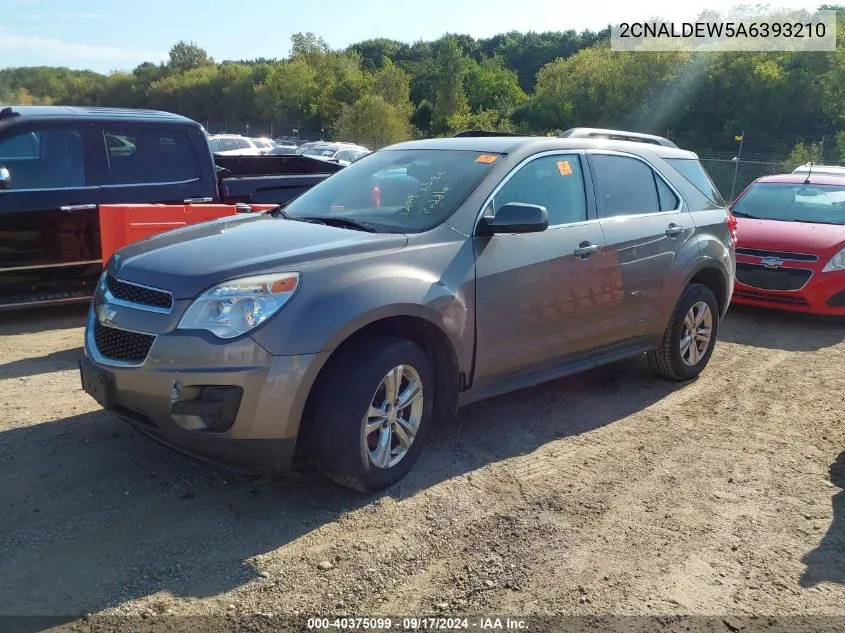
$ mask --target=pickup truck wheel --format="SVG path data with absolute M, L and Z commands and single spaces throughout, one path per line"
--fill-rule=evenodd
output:
M 700 284 L 691 284 L 686 287 L 677 304 L 658 348 L 647 354 L 652 371 L 662 378 L 680 382 L 692 379 L 699 375 L 708 363 L 715 345 L 719 324 L 719 310 L 717 300 L 710 289 Z
M 388 487 L 403 477 L 413 466 L 431 426 L 433 410 L 434 373 L 426 353 L 415 343 L 398 337 L 381 337 L 363 341 L 341 352 L 317 387 L 311 419 L 311 454 L 319 469 L 339 484 L 363 492 L 375 492 Z

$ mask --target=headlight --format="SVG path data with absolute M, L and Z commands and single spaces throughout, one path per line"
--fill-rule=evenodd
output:
M 276 273 L 232 280 L 218 285 L 200 295 L 189 307 L 181 319 L 177 329 L 197 329 L 206 330 L 223 339 L 233 338 L 251 330 L 270 318 L 284 306 L 299 287 L 300 277 L 299 273 Z
M 845 270 L 845 248 L 843 248 L 827 263 L 822 272 L 831 272 L 841 270 Z

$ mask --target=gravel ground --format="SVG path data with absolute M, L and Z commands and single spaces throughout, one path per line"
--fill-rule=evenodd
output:
M 114 630 L 134 630 L 181 615 L 215 614 L 201 629 L 215 631 L 249 621 L 249 630 L 281 630 L 272 619 L 290 615 L 548 614 L 669 616 L 658 621 L 669 627 L 675 615 L 714 615 L 725 632 L 746 626 L 729 619 L 752 615 L 845 615 L 845 472 L 840 455 L 845 449 L 845 323 L 732 307 L 710 365 L 698 381 L 681 386 L 655 381 L 639 358 L 465 408 L 454 425 L 438 427 L 409 477 L 385 493 L 370 498 L 337 487 L 314 475 L 297 475 L 278 482 L 258 483 L 192 460 L 156 445 L 102 411 L 80 389 L 77 372 L 84 308 L 53 310 L 37 321 L 30 315 L 3 315 L 0 336 L 0 614 L 61 616 L 72 630 L 90 630 L 82 614 L 136 615 Z M 43 630 L 31 623 L 20 630 Z

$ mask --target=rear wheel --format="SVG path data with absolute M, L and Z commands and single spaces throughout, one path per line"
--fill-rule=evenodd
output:
M 309 450 L 318 468 L 325 474 L 341 485 L 364 492 L 374 492 L 388 487 L 403 477 L 413 466 L 431 426 L 433 407 L 434 376 L 430 361 L 424 351 L 412 341 L 396 337 L 380 337 L 358 342 L 340 352 L 316 386 L 308 420 Z
M 658 348 L 648 353 L 648 357 L 651 368 L 658 376 L 675 381 L 685 381 L 697 377 L 708 363 L 715 345 L 719 324 L 719 309 L 717 300 L 710 289 L 700 284 L 691 284 L 686 287 L 677 304 Z

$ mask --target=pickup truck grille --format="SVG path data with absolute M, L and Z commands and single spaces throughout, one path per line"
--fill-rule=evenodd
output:
M 801 289 L 812 276 L 812 270 L 796 268 L 783 268 L 773 269 L 760 265 L 737 262 L 736 267 L 737 280 L 745 285 L 761 289 L 781 291 L 793 291 Z
M 148 288 L 127 282 L 121 281 L 115 278 L 111 275 L 107 275 L 106 283 L 109 291 L 116 298 L 126 302 L 149 306 L 169 310 L 172 306 L 172 296 L 167 292 Z
M 98 322 L 94 323 L 94 341 L 98 351 L 103 357 L 113 360 L 132 363 L 142 363 L 146 358 L 156 337 L 152 335 L 127 331 L 102 325 Z

